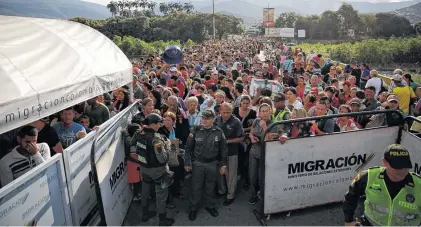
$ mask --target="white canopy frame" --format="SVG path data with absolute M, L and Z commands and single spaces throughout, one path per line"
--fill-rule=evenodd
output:
M 101 33 L 87 26 L 78 23 L 65 20 L 30 18 L 7 16 L 0 16 L 0 133 L 3 133 L 52 114 L 86 100 L 132 82 L 132 66 L 129 60 L 119 48 L 109 39 Z

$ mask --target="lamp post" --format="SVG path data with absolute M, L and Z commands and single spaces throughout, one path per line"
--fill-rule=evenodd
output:
M 215 42 L 215 7 L 214 0 L 212 0 L 213 6 L 213 12 L 212 16 L 213 22 L 213 39 Z

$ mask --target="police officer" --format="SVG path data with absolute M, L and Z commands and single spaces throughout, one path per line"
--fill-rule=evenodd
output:
M 216 195 L 215 186 L 217 178 L 218 167 L 221 166 L 219 173 L 224 175 L 227 163 L 227 152 L 228 154 L 227 143 L 223 131 L 219 128 L 213 125 L 216 116 L 213 110 L 206 110 L 202 112 L 201 125 L 193 127 L 187 141 L 185 152 L 185 170 L 188 172 L 192 171 L 192 190 L 190 200 L 190 206 L 189 219 L 192 221 L 196 219 L 198 204 L 200 200 L 203 188 L 205 191 L 205 208 L 213 217 L 217 217 L 218 213 L 215 207 L 215 200 Z
M 136 147 L 136 151 L 143 179 L 141 196 L 142 214 L 142 221 L 145 222 L 156 215 L 156 212 L 148 210 L 148 200 L 152 187 L 155 187 L 156 197 L 156 204 L 159 215 L 159 226 L 169 226 L 174 223 L 174 219 L 168 218 L 166 216 L 166 202 L 168 195 L 168 188 L 172 183 L 172 177 L 173 173 L 168 170 L 167 163 L 169 159 L 169 155 L 170 143 L 157 132 L 162 125 L 163 119 L 159 114 L 152 113 L 143 120 L 144 129 L 135 133 L 131 142 L 131 145 Z
M 355 226 L 359 225 L 368 226 L 372 225 L 377 226 L 411 226 L 420 225 L 421 221 L 421 176 L 409 171 L 412 167 L 409 153 L 405 148 L 398 144 L 391 144 L 385 151 L 383 160 L 382 160 L 384 167 L 374 167 L 360 173 L 354 179 L 345 196 L 345 200 L 343 203 L 343 209 L 345 216 L 345 226 Z M 364 195 L 366 196 L 364 204 L 364 214 L 361 219 L 361 223 L 357 222 L 353 217 L 359 198 Z

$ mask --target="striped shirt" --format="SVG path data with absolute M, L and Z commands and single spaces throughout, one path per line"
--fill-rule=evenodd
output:
M 4 156 L 0 161 L 0 182 L 2 187 L 3 187 L 14 180 L 23 175 L 30 170 L 40 164 L 47 161 L 51 156 L 49 147 L 47 143 L 38 143 L 37 145 L 38 149 L 38 153 L 34 155 L 27 157 L 21 154 L 17 150 L 18 146 L 14 148 L 11 152 Z

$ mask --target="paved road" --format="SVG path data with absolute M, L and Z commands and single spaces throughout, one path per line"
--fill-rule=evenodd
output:
M 246 192 L 239 188 L 235 202 L 228 207 L 222 206 L 223 200 L 222 198 L 218 200 L 219 204 L 219 216 L 216 218 L 211 217 L 202 207 L 198 213 L 197 219 L 193 222 L 188 220 L 188 200 L 175 200 L 176 209 L 172 210 L 168 210 L 168 216 L 174 217 L 176 221 L 174 225 L 179 226 L 256 226 L 260 225 L 252 211 L 255 207 L 248 204 L 250 192 Z M 271 215 L 271 219 L 266 222 L 268 226 L 334 226 L 343 225 L 343 216 L 341 204 L 332 204 L 330 205 L 320 206 L 291 212 L 289 216 L 285 213 Z M 124 225 L 129 226 L 133 226 L 138 225 L 143 226 L 158 225 L 157 218 L 152 219 L 145 223 L 141 222 L 141 209 L 140 202 L 133 202 L 126 217 Z M 155 210 L 155 204 L 150 207 Z

